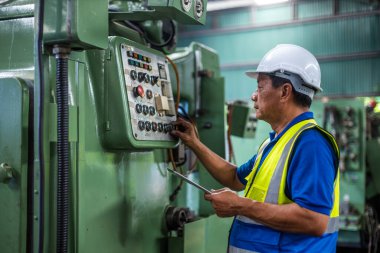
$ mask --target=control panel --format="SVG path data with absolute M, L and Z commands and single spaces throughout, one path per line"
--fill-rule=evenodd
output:
M 178 140 L 171 136 L 172 122 L 176 120 L 175 102 L 173 96 L 168 64 L 168 62 L 162 53 L 123 38 L 116 37 L 112 37 L 111 40 L 111 59 L 109 59 L 109 67 L 105 70 L 109 73 L 106 74 L 108 82 L 108 97 L 106 105 L 108 109 L 105 133 L 105 142 L 106 146 L 114 148 L 168 148 L 173 147 L 177 144 Z M 112 112 L 113 107 L 116 111 Z M 118 81 L 118 85 L 114 84 Z

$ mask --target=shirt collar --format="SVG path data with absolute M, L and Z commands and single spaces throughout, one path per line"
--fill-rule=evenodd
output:
M 312 119 L 314 118 L 313 113 L 314 112 L 308 111 L 299 115 L 292 120 L 283 130 L 279 135 L 275 136 L 275 131 L 270 132 L 269 135 L 271 141 L 276 140 L 278 140 L 289 128 L 298 123 L 304 120 Z

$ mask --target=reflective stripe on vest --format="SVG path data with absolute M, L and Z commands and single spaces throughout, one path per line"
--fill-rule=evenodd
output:
M 246 178 L 247 182 L 245 196 L 254 200 L 261 202 L 276 204 L 281 204 L 294 203 L 285 194 L 285 190 L 287 170 L 290 155 L 292 151 L 294 144 L 299 136 L 305 129 L 316 128 L 322 132 L 324 137 L 331 143 L 339 161 L 339 150 L 333 137 L 326 131 L 318 126 L 313 119 L 299 122 L 286 131 L 274 146 L 263 162 L 261 167 L 266 169 L 261 169 L 257 172 L 258 166 L 262 157 L 263 150 L 269 142 L 265 141 L 259 149 L 259 151 L 251 173 Z M 332 233 L 338 231 L 339 227 L 339 168 L 334 183 L 333 206 L 328 225 L 325 233 Z M 247 223 L 259 225 L 263 225 L 244 216 L 237 216 L 236 218 L 241 221 Z
M 229 246 L 228 253 L 260 253 L 256 251 L 252 251 L 238 248 L 233 246 Z

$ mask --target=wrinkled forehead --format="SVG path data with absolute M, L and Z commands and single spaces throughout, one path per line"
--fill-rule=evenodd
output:
M 259 73 L 258 77 L 257 78 L 257 82 L 263 81 L 270 80 L 270 76 L 266 74 L 262 73 Z

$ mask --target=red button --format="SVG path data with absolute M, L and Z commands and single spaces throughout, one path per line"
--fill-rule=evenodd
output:
M 136 97 L 141 96 L 139 97 L 144 97 L 145 93 L 143 87 L 141 85 L 137 85 L 139 86 L 133 88 L 133 92 Z

